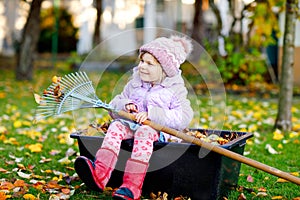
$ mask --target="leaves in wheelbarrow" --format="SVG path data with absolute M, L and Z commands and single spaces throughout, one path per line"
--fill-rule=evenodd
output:
M 188 131 L 186 134 L 194 137 L 209 143 L 216 145 L 222 145 L 227 143 L 237 138 L 238 137 L 236 133 L 234 132 L 232 132 L 228 135 L 227 136 L 225 135 L 226 138 L 219 136 L 215 134 L 211 134 L 209 135 L 204 131 L 205 132 L 201 132 L 197 130 L 191 130 L 193 131 Z

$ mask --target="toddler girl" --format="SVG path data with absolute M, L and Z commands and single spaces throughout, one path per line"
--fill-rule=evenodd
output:
M 168 140 L 171 136 L 157 131 L 142 123 L 147 119 L 159 124 L 175 129 L 180 130 L 187 128 L 193 117 L 193 111 L 187 98 L 187 91 L 181 73 L 180 66 L 185 60 L 192 50 L 192 46 L 191 41 L 184 37 L 172 36 L 170 38 L 160 37 L 142 46 L 139 51 L 140 62 L 133 70 L 132 78 L 125 86 L 122 93 L 113 98 L 110 104 L 118 110 L 123 110 L 135 114 L 137 126 L 132 126 L 133 122 L 128 121 L 111 114 L 115 120 L 111 123 L 102 144 L 101 148 L 97 151 L 94 162 L 83 156 L 78 157 L 75 162 L 75 169 L 82 181 L 91 189 L 102 192 L 107 183 L 116 164 L 122 140 L 133 138 L 134 140 L 132 153 L 126 164 L 123 179 L 123 184 L 113 194 L 114 199 L 120 199 L 131 200 L 140 199 L 143 182 L 149 165 L 149 161 L 153 151 L 153 142 L 160 140 Z

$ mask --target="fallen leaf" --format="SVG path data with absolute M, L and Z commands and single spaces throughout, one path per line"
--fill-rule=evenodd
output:
M 7 131 L 6 127 L 2 126 L 0 126 L 0 134 L 6 134 L 7 132 Z
M 75 155 L 75 154 L 78 152 L 73 149 L 73 148 L 69 148 L 66 152 L 65 156 L 66 154 L 66 158 L 67 157 Z
M 281 196 L 274 196 L 270 199 L 275 200 L 279 200 L 284 198 Z
M 276 140 L 282 140 L 284 137 L 283 133 L 278 129 L 276 129 L 273 133 L 273 139 Z
M 250 175 L 247 176 L 247 181 L 252 183 L 254 180 L 252 176 Z
M 2 182 L 0 186 L 0 190 L 10 190 L 14 188 L 15 186 L 10 182 L 5 181 L 7 182 Z
M 299 176 L 299 172 L 291 172 L 290 174 L 295 176 Z
M 61 77 L 55 76 L 52 77 L 52 82 L 55 83 L 59 83 L 61 81 Z
M 16 163 L 23 162 L 21 161 L 25 158 L 21 157 L 17 157 L 13 155 L 10 154 L 9 156 L 10 158 L 15 160 Z
M 53 174 L 59 176 L 66 176 L 66 173 L 61 172 L 56 170 L 53 170 Z
M 295 132 L 291 132 L 289 135 L 289 138 L 295 138 L 299 136 L 299 133 Z
M 24 180 L 17 180 L 14 182 L 14 186 L 17 187 L 24 187 L 26 184 Z
M 22 164 L 18 163 L 17 165 L 20 170 L 26 170 L 26 167 Z
M 66 194 L 70 194 L 70 189 L 67 188 L 63 188 L 61 189 L 62 193 Z
M 266 188 L 262 187 L 261 187 L 257 189 L 259 190 L 257 191 L 262 192 L 267 192 Z
M 153 199 L 154 199 L 158 196 L 152 192 L 150 194 L 150 198 Z
M 35 189 L 42 190 L 44 186 L 44 183 L 40 181 L 32 181 L 31 179 L 31 183 L 33 183 L 33 186 Z
M 3 141 L 4 144 L 10 144 L 15 145 L 19 145 L 19 143 L 16 138 L 12 137 L 10 138 L 9 138 Z
M 295 123 L 294 125 L 293 123 L 293 128 L 291 129 L 295 131 L 300 130 L 300 123 Z
M 45 103 L 43 103 L 43 97 L 42 97 L 38 94 L 34 93 L 33 96 L 34 94 L 34 98 L 36 103 L 41 105 L 45 105 Z
M 60 198 L 55 194 L 51 194 L 51 197 L 50 195 L 49 200 L 60 200 Z
M 261 112 L 255 112 L 253 115 L 254 118 L 258 120 L 261 120 L 262 119 L 262 115 Z
M 40 175 L 36 175 L 34 174 L 30 177 L 40 179 L 44 179 L 45 177 Z
M 60 153 L 62 151 L 60 150 L 56 150 L 54 149 L 50 151 L 49 154 L 53 156 L 54 156 Z
M 6 173 L 8 171 L 2 168 L 0 168 L 0 172 L 2 173 Z
M 45 170 L 41 170 L 42 173 L 50 174 L 53 173 L 51 169 L 47 169 Z
M 20 176 L 22 178 L 29 179 L 31 176 L 31 174 L 27 174 L 20 171 L 16 173 L 19 175 L 17 176 Z
M 37 199 L 34 195 L 30 194 L 27 194 L 23 195 L 24 200 L 25 199 L 32 200 L 36 200 Z
M 68 157 L 65 157 L 57 161 L 63 165 L 67 165 L 71 163 L 71 162 Z
M 11 195 L 5 195 L 7 194 L 3 191 L 0 191 L 0 198 L 1 200 L 5 200 L 11 198 Z
M 276 182 L 278 183 L 282 183 L 289 182 L 287 180 L 280 178 L 278 178 Z
M 22 122 L 20 120 L 16 120 L 13 124 L 14 128 L 20 128 L 22 126 Z
M 265 197 L 269 195 L 265 192 L 259 192 L 254 196 L 259 197 Z
M 47 184 L 47 188 L 55 189 L 59 189 L 62 187 L 56 182 L 58 181 L 49 181 Z
M 42 152 L 43 145 L 41 143 L 37 143 L 35 144 L 25 145 L 25 148 L 27 148 L 33 153 L 37 153 Z
M 238 200 L 246 200 L 246 196 L 242 193 L 238 196 Z
M 278 154 L 280 153 L 276 151 L 270 144 L 266 144 L 265 149 L 271 154 Z
M 51 158 L 47 158 L 43 156 L 41 156 L 41 161 L 40 159 L 39 163 L 44 163 L 52 161 L 52 159 Z
M 0 92 L 0 99 L 4 99 L 6 97 L 6 93 L 4 92 Z M 0 197 L 0 199 L 1 199 L 1 198 Z
M 254 143 L 259 144 L 261 144 L 261 141 L 259 139 L 255 138 L 254 139 Z
M 29 127 L 33 124 L 29 121 L 22 121 L 22 125 L 25 126 Z

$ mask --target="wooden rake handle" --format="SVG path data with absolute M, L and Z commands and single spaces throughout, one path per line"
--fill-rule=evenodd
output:
M 142 124 L 148 125 L 155 129 L 155 130 L 164 132 L 177 137 L 184 140 L 184 141 L 189 142 L 202 147 L 206 149 L 210 150 L 219 154 L 240 162 L 268 173 L 284 179 L 293 183 L 300 185 L 300 178 L 299 178 L 288 173 L 251 159 L 239 154 L 223 148 L 201 140 L 192 136 L 190 136 L 182 132 L 176 130 L 153 122 L 149 120 L 147 120 Z M 117 114 L 122 117 L 135 121 L 135 115 L 129 113 L 124 111 L 118 111 Z

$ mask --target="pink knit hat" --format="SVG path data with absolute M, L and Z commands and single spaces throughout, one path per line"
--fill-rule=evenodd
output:
M 158 61 L 161 65 L 164 71 L 168 77 L 172 77 L 176 75 L 179 71 L 180 65 L 185 61 L 187 57 L 191 52 L 193 48 L 191 40 L 190 40 L 185 37 L 175 36 L 171 36 L 170 38 L 162 37 L 156 39 L 148 43 L 143 45 L 140 49 L 140 53 L 145 52 L 147 52 L 153 55 Z

